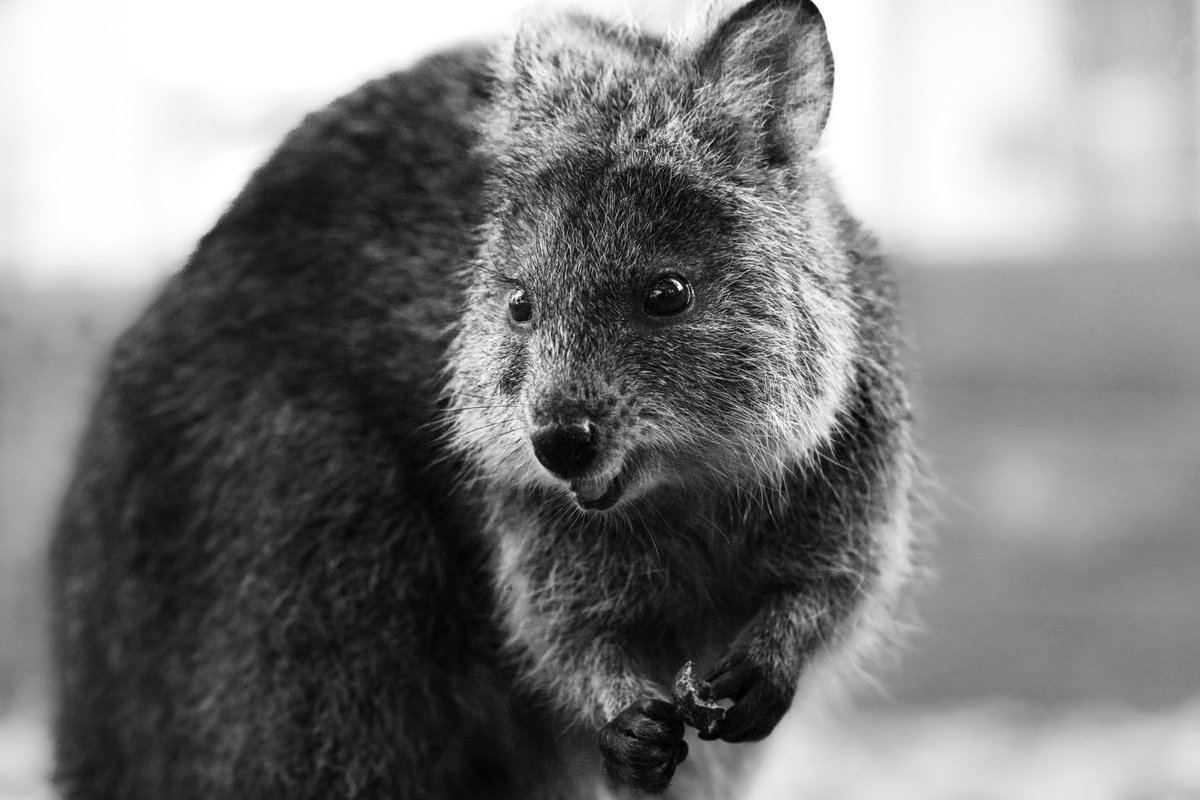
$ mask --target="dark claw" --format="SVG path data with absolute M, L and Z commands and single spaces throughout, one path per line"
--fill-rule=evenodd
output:
M 795 684 L 783 682 L 745 655 L 731 655 L 723 659 L 706 679 L 715 697 L 734 701 L 714 730 L 699 735 L 704 740 L 720 739 L 729 742 L 757 741 L 770 734 L 790 707 L 795 693 Z
M 654 699 L 644 699 L 631 705 L 599 731 L 599 744 L 606 771 L 612 779 L 652 794 L 662 793 L 669 784 L 677 766 L 686 758 L 688 750 L 684 737 L 684 724 L 670 703 Z

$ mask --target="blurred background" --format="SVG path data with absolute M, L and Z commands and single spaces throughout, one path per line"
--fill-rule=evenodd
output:
M 771 739 L 779 758 L 762 773 L 761 798 L 1200 798 L 1200 129 L 1200 1 L 1187 0 L 822 0 L 838 65 L 836 104 L 823 146 L 853 208 L 880 234 L 901 278 L 924 448 L 939 485 L 931 495 L 934 576 L 918 599 L 922 623 L 903 658 L 856 708 L 782 730 Z M 0 800 L 47 798 L 46 539 L 89 398 L 109 346 L 283 135 L 305 112 L 438 46 L 509 30 L 525 2 L 286 2 L 282 0 L 0 0 Z M 573 3 L 661 27 L 683 27 L 692 3 L 667 0 L 649 8 L 614 2 Z

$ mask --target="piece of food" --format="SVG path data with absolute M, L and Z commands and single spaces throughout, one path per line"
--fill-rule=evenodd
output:
M 674 705 L 686 724 L 705 734 L 712 733 L 725 715 L 725 708 L 713 701 L 711 686 L 693 675 L 693 662 L 689 661 L 684 664 L 675 677 L 672 688 L 672 699 Z

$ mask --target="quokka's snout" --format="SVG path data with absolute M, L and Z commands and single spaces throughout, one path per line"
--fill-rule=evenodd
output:
M 622 499 L 629 484 L 627 434 L 620 415 L 612 412 L 623 405 L 611 399 L 604 402 L 558 401 L 536 405 L 528 435 L 529 443 L 538 464 L 553 477 L 565 483 L 577 505 L 588 510 L 605 510 L 615 505 Z

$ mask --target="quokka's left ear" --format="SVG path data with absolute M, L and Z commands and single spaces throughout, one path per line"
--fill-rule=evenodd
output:
M 822 14 L 810 0 L 753 0 L 725 20 L 694 54 L 703 85 L 723 104 L 725 113 L 742 122 L 735 147 L 745 156 L 747 147 L 756 148 L 766 165 L 780 165 L 802 156 L 816 146 L 831 110 L 835 67 Z

